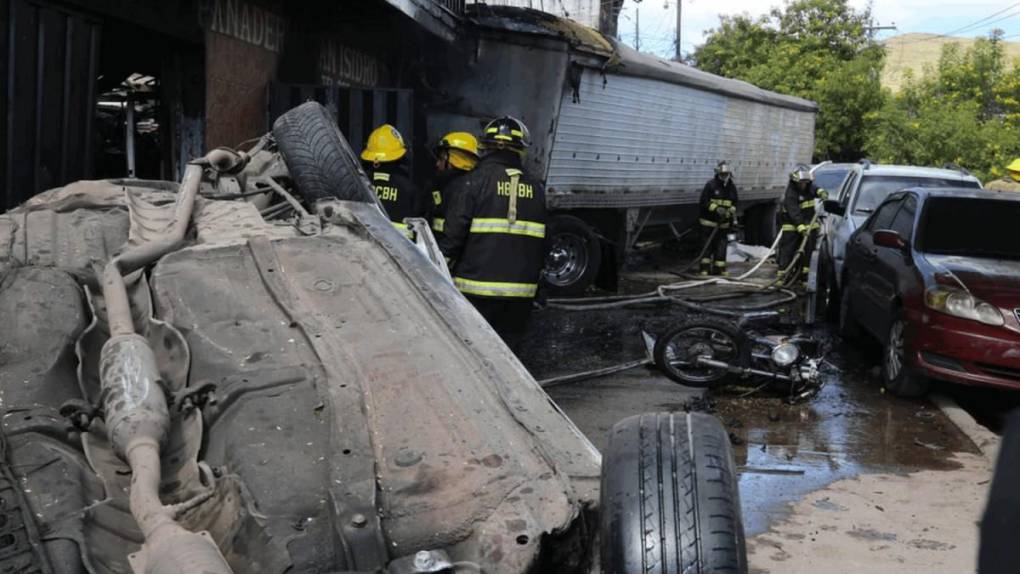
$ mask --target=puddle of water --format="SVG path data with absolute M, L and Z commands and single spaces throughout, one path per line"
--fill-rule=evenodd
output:
M 716 413 L 732 436 L 747 536 L 766 531 L 770 523 L 786 516 L 790 503 L 835 481 L 867 473 L 906 473 L 924 469 L 950 469 L 958 467 L 951 459 L 952 452 L 976 452 L 973 446 L 940 411 L 928 402 L 896 399 L 881 393 L 877 380 L 869 372 L 877 362 L 875 357 L 848 347 L 837 347 L 827 358 L 835 365 L 826 371 L 826 385 L 819 395 L 802 405 L 787 405 L 780 396 L 765 393 L 740 399 L 743 389 L 731 388 L 716 392 Z M 528 368 L 539 378 L 597 368 L 642 357 L 645 353 L 640 334 L 642 328 L 659 335 L 684 316 L 680 309 L 664 307 L 586 312 L 547 310 L 535 313 L 521 357 Z M 553 394 L 570 417 L 589 435 L 604 433 L 614 422 L 636 412 L 662 411 L 667 403 L 681 406 L 691 393 L 678 385 L 674 392 L 656 373 L 631 371 L 625 384 L 591 382 L 591 388 L 557 388 Z M 604 443 L 604 436 L 590 436 L 596 445 Z

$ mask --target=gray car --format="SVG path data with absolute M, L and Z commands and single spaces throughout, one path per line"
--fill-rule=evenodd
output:
M 828 306 L 828 301 L 838 301 L 837 294 L 842 285 L 846 247 L 851 234 L 858 229 L 879 204 L 892 193 L 909 187 L 944 188 L 950 187 L 981 188 L 979 180 L 964 170 L 898 165 L 878 165 L 865 160 L 853 165 L 837 190 L 829 190 L 831 199 L 825 202 L 826 215 L 819 250 L 819 269 L 818 300 L 823 307 Z

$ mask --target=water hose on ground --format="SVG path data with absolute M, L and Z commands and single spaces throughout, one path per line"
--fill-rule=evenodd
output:
M 723 309 L 711 309 L 703 305 L 695 305 L 669 293 L 714 284 L 746 287 L 748 292 L 774 291 L 783 294 L 783 298 L 756 305 L 738 307 L 739 310 L 752 310 L 765 309 L 791 302 L 797 298 L 796 293 L 786 289 L 775 289 L 771 284 L 764 286 L 744 280 L 757 271 L 775 251 L 782 236 L 782 231 L 777 237 L 768 251 L 750 270 L 733 279 L 718 277 L 699 279 L 662 285 L 658 286 L 655 291 L 632 295 L 619 295 L 582 298 L 561 298 L 547 299 L 546 304 L 549 308 L 580 311 L 605 310 L 640 305 L 674 302 L 679 304 L 726 315 L 737 314 Z M 712 236 L 701 251 L 706 251 Z M 742 293 L 738 296 L 745 296 L 750 293 Z M 694 262 L 701 260 L 699 255 Z

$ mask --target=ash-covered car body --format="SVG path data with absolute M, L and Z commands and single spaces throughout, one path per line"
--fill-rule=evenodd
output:
M 616 572 L 646 571 L 644 563 L 684 563 L 697 572 L 723 562 L 747 569 L 732 462 L 720 425 L 671 415 L 629 423 L 633 430 L 653 419 L 677 435 L 640 434 L 640 448 L 685 457 L 673 465 L 705 488 L 694 490 L 663 474 L 657 457 L 632 458 L 638 447 L 621 447 L 626 459 L 615 466 L 612 512 L 599 514 L 601 455 L 556 406 L 430 257 L 394 227 L 376 203 L 356 158 L 321 105 L 304 104 L 281 118 L 251 154 L 218 149 L 190 165 L 181 184 L 132 180 L 80 182 L 44 193 L 0 217 L 0 503 L 0 570 L 68 573 L 389 572 L 574 572 L 598 570 L 598 556 L 637 566 L 607 568 Z M 639 501 L 673 517 L 650 541 Z M 650 477 L 634 490 L 627 486 L 637 476 Z
M 208 530 L 236 572 L 373 570 L 422 548 L 446 549 L 456 559 L 485 565 L 486 571 L 522 572 L 535 565 L 550 536 L 568 536 L 597 501 L 600 459 L 596 450 L 548 398 L 488 326 L 372 204 L 339 201 L 326 205 L 321 232 L 306 237 L 294 225 L 266 222 L 253 202 L 198 198 L 193 219 L 194 237 L 138 278 L 131 289 L 136 324 L 156 351 L 169 396 L 204 387 L 197 415 L 178 410 L 171 445 L 176 462 L 164 465 L 163 491 L 184 474 L 196 490 L 206 486 L 193 472 L 199 451 L 215 475 L 213 500 L 180 517 L 195 530 Z M 126 505 L 128 470 L 96 432 L 70 432 L 60 408 L 83 401 L 82 417 L 100 400 L 98 351 L 106 339 L 101 290 L 89 278 L 93 266 L 145 233 L 175 203 L 176 185 L 127 182 L 80 182 L 41 195 L 0 218 L 0 311 L 4 320 L 0 374 L 10 478 L 18 477 L 35 527 L 40 554 L 56 572 L 122 572 L 141 538 Z

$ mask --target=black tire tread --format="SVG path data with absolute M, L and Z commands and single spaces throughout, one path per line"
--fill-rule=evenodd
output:
M 286 112 L 274 122 L 272 132 L 279 150 L 301 195 L 310 202 L 326 199 L 334 199 L 367 202 L 375 202 L 375 194 L 356 156 L 329 113 L 322 105 L 315 102 L 306 102 Z
M 649 574 L 670 573 L 693 574 L 733 572 L 740 573 L 747 571 L 746 551 L 732 456 L 727 434 L 715 417 L 700 413 L 657 413 L 630 417 L 614 426 L 604 461 L 602 502 L 603 516 L 603 571 L 612 574 Z M 636 486 L 639 511 L 632 516 L 620 511 L 632 486 Z M 623 525 L 628 516 L 638 519 L 639 524 Z

